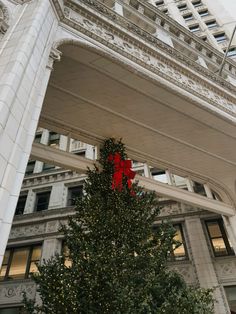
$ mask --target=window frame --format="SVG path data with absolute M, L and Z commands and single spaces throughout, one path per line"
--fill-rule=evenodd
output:
M 213 34 L 213 35 L 215 39 L 218 43 L 221 43 L 227 40 L 227 36 L 226 36 L 225 32 L 221 32 L 223 33 L 219 33 Z M 217 39 L 218 37 L 219 39 L 221 35 L 222 39 L 218 40 Z
M 178 6 L 179 11 L 182 12 L 188 9 L 188 7 L 186 3 L 184 4 L 182 4 Z
M 29 160 L 26 167 L 25 174 L 25 175 L 29 175 L 34 174 L 35 165 L 36 161 L 34 160 Z M 27 169 L 30 163 L 31 164 L 33 165 L 32 170 L 33 171 L 29 170 L 31 171 L 27 170 Z
M 76 203 L 73 204 L 73 200 L 75 200 L 75 198 L 72 198 L 71 195 L 70 195 L 73 189 L 79 189 L 80 187 L 81 191 L 81 198 L 83 195 L 83 184 L 81 181 L 81 183 L 74 185 L 68 186 L 67 189 L 67 199 L 66 203 L 68 207 L 72 206 L 76 206 Z M 77 198 L 80 197 L 79 195 Z
M 193 24 L 195 25 L 190 25 L 189 27 L 189 31 L 193 33 L 201 31 L 200 25 L 198 24 Z
M 36 196 L 35 197 L 34 212 L 40 212 L 48 209 L 51 195 L 51 189 L 49 190 L 41 191 L 37 191 L 35 192 Z M 36 208 L 38 207 L 38 199 L 39 195 L 43 194 L 47 194 L 45 193 L 49 194 L 47 208 L 41 209 Z
M 49 133 L 48 142 L 48 146 L 55 148 L 59 148 L 60 142 L 60 134 L 56 132 L 50 131 Z M 56 138 L 53 138 L 54 137 Z
M 202 17 L 209 16 L 210 14 L 208 9 L 204 9 L 199 11 L 198 12 L 199 16 Z
M 212 29 L 217 27 L 220 25 L 218 25 L 216 20 L 209 20 L 211 21 L 206 21 L 205 23 L 208 29 Z
M 170 253 L 170 261 L 184 261 L 189 260 L 188 252 L 187 250 L 186 241 L 183 229 L 183 223 L 174 223 L 173 226 L 176 229 L 177 226 L 179 229 L 182 240 L 182 244 L 180 245 L 183 245 L 184 251 L 185 253 L 183 257 L 179 257 L 179 259 L 176 255 L 175 257 L 175 252 L 174 254 L 175 249 L 173 249 Z
M 42 244 L 40 241 L 39 243 L 35 243 L 27 246 L 19 246 L 9 247 L 5 250 L 7 251 L 8 249 L 10 252 L 7 264 L 2 264 L 2 268 L 4 266 L 6 266 L 6 272 L 3 278 L 0 279 L 0 282 L 2 282 L 14 280 L 18 280 L 29 279 L 30 271 L 29 273 L 31 264 L 33 262 L 41 261 L 42 253 Z M 29 249 L 29 251 L 26 264 L 24 276 L 23 274 L 22 278 L 10 278 L 9 275 L 13 258 L 14 252 L 18 249 Z M 32 257 L 34 248 L 39 247 L 40 245 L 41 251 L 40 259 L 38 260 L 32 260 Z M 1 267 L 0 269 L 1 271 Z
M 15 216 L 22 215 L 24 213 L 25 207 L 27 200 L 28 195 L 28 191 L 26 192 L 25 192 L 19 195 L 18 200 L 16 206 L 15 212 Z M 17 213 L 17 206 L 20 200 L 20 198 L 24 198 L 23 197 L 25 198 L 24 207 L 22 213 Z
M 201 0 L 195 0 L 197 1 L 192 1 L 192 6 L 193 4 L 194 8 L 196 8 L 204 4 L 202 2 Z
M 207 232 L 208 237 L 214 257 L 218 257 L 231 256 L 235 256 L 235 253 L 231 247 L 229 241 L 224 225 L 223 219 L 221 218 L 216 218 L 214 219 L 207 219 L 204 221 Z M 217 250 L 216 252 L 212 239 L 213 240 L 218 238 L 222 238 L 223 241 L 225 246 L 226 252 L 225 254 L 217 254 Z M 208 223 L 211 223 L 214 222 L 218 224 L 221 233 L 221 237 L 212 237 L 210 233 L 210 231 L 208 227 Z
M 158 0 L 160 1 L 156 1 L 155 4 L 157 7 L 160 6 L 161 6 L 165 4 L 164 0 Z
M 193 13 L 189 13 L 184 15 L 183 16 L 183 17 L 185 21 L 189 21 L 194 19 Z

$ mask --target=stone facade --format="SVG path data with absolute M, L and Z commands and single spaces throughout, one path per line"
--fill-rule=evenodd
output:
M 69 169 L 69 157 L 65 155 L 65 161 L 53 160 L 53 150 L 46 150 L 47 157 L 42 157 L 27 166 L 36 132 L 41 133 L 40 144 L 49 145 L 51 130 L 59 134 L 57 150 L 82 154 L 86 162 L 97 159 L 101 140 L 107 136 L 121 136 L 125 126 L 129 128 L 130 138 L 125 139 L 130 157 L 141 162 L 133 165 L 139 174 L 151 180 L 143 181 L 150 187 L 155 180 L 152 169 L 165 169 L 166 182 L 159 183 L 160 190 L 170 190 L 161 194 L 162 212 L 157 220 L 169 218 L 180 228 L 184 244 L 185 257 L 170 261 L 169 267 L 179 272 L 189 284 L 206 287 L 215 287 L 215 314 L 231 313 L 226 296 L 227 287 L 236 287 L 236 259 L 231 253 L 230 242 L 236 250 L 235 181 L 235 155 L 233 151 L 236 116 L 236 66 L 232 59 L 227 58 L 220 77 L 218 73 L 232 28 L 229 11 L 223 18 L 219 4 L 213 7 L 211 1 L 203 0 L 197 10 L 195 1 L 156 1 L 132 0 L 84 0 L 78 1 L 48 0 L 0 0 L 0 239 L 0 265 L 3 259 L 6 246 L 13 252 L 15 247 L 26 247 L 32 251 L 33 244 L 42 245 L 41 261 L 56 253 L 60 253 L 63 239 L 58 230 L 60 225 L 66 223 L 68 215 L 73 214 L 73 207 L 68 204 L 71 189 L 83 183 L 86 176 L 73 170 L 61 170 L 62 165 Z M 20 305 L 23 291 L 33 298 L 35 294 L 35 287 L 28 277 L 23 279 L 2 281 L 0 285 L 0 309 Z M 96 94 L 96 99 L 86 98 L 75 84 L 83 74 L 85 81 L 91 72 L 109 77 L 115 86 L 104 86 L 104 93 L 93 85 L 90 95 Z M 218 256 L 206 224 L 208 220 L 220 225 L 223 240 L 228 246 L 225 256 Z M 143 108 L 141 103 L 135 108 L 136 116 L 130 114 L 122 99 L 127 89 L 136 101 L 128 103 L 131 107 L 143 97 Z M 215 17 L 217 21 L 217 32 L 204 28 L 207 21 L 199 17 L 202 10 L 209 10 L 211 18 Z M 36 210 L 39 195 L 46 192 L 48 199 L 47 210 Z M 14 216 L 19 194 L 24 200 L 23 213 Z M 111 132 L 97 122 L 104 117 L 111 121 Z M 202 31 L 198 37 L 187 31 L 197 23 Z M 217 43 L 217 35 L 224 31 L 227 37 L 223 43 Z M 105 106 L 106 100 L 112 102 L 121 98 L 119 106 Z M 71 60 L 79 67 L 69 73 L 67 67 Z M 79 105 L 81 109 L 78 113 L 78 122 L 73 124 L 73 115 Z M 194 23 L 186 21 L 186 14 L 194 14 Z M 156 106 L 161 119 L 153 124 L 152 116 L 157 115 Z M 70 76 L 70 83 L 68 87 L 63 74 Z M 158 150 L 152 151 L 152 143 L 158 143 Z M 186 5 L 185 13 L 178 9 L 181 5 Z M 169 123 L 166 130 L 161 120 Z M 176 188 L 180 188 L 183 194 L 178 194 Z M 206 34 L 208 42 L 201 40 Z M 203 137 L 200 129 L 206 130 Z M 173 202 L 168 195 L 175 196 Z M 91 127 L 85 128 L 84 121 Z M 90 121 L 93 112 L 95 119 Z M 87 112 L 90 107 L 95 111 Z M 194 193 L 199 195 L 193 200 Z M 177 180 L 184 181 L 183 186 Z M 51 168 L 50 163 L 57 165 Z M 211 213 L 207 209 L 213 208 Z

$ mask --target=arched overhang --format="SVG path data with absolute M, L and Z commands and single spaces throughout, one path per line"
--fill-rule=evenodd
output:
M 83 40 L 64 39 L 58 42 L 53 46 L 62 52 L 62 61 L 56 64 L 52 73 L 45 99 L 40 121 L 40 125 L 85 141 L 92 144 L 98 144 L 106 137 L 122 138 L 128 149 L 130 157 L 157 166 L 168 169 L 177 174 L 190 177 L 199 182 L 207 183 L 221 195 L 226 203 L 235 204 L 234 184 L 235 180 L 236 158 L 234 149 L 236 141 L 236 135 L 234 123 L 216 111 L 209 110 L 207 106 L 203 101 L 173 85 L 166 82 L 164 78 L 151 73 L 135 62 L 105 48 L 100 47 Z

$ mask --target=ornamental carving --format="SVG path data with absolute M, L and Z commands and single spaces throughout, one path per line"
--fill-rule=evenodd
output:
M 44 223 L 37 224 L 24 226 L 14 227 L 13 225 L 13 227 L 10 234 L 10 239 L 12 239 L 22 237 L 26 237 L 33 236 L 37 235 L 44 234 L 46 228 Z
M 0 34 L 5 34 L 5 33 L 7 30 L 9 26 L 8 24 L 9 22 L 9 15 L 7 7 L 0 1 Z
M 80 29 L 79 30 L 85 33 L 89 36 L 103 42 L 105 44 L 114 50 L 118 51 L 128 57 L 132 60 L 162 77 L 166 80 L 170 81 L 191 93 L 206 101 L 216 107 L 232 115 L 236 116 L 236 106 L 230 99 L 226 99 L 222 92 L 211 85 L 207 82 L 200 79 L 194 74 L 190 72 L 185 74 L 183 71 L 182 67 L 173 63 L 174 60 L 170 60 L 154 51 L 150 47 L 149 52 L 146 46 L 145 48 L 140 40 L 139 44 L 133 40 L 126 41 L 127 39 L 112 28 L 108 31 L 105 26 L 101 26 L 98 21 L 95 22 L 86 18 L 74 11 L 70 11 L 70 20 L 77 23 Z
M 197 282 L 197 280 L 196 275 L 195 275 L 193 266 L 191 264 L 183 263 L 185 264 L 177 265 L 171 265 L 168 267 L 169 269 L 178 273 L 183 277 L 186 282 L 186 283 L 191 284 L 196 284 Z
M 216 260 L 215 263 L 216 270 L 218 277 L 221 281 L 235 281 L 236 279 L 236 261 L 235 257 L 228 260 L 224 259 L 220 260 Z
M 1 305 L 9 303 L 21 303 L 22 301 L 23 295 L 22 297 L 23 292 L 27 292 L 26 293 L 29 298 L 34 298 L 36 291 L 36 286 L 34 283 L 30 282 L 11 283 L 7 282 L 2 282 L 0 286 L 0 303 Z

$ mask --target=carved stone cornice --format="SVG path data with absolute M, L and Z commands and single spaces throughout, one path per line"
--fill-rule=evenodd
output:
M 189 60 L 179 52 L 138 27 L 112 11 L 103 5 L 94 0 L 82 0 L 83 3 L 79 5 L 67 0 L 67 6 L 70 2 L 70 9 L 67 7 L 67 17 L 64 16 L 63 22 L 68 24 L 75 29 L 104 44 L 110 48 L 133 61 L 152 72 L 160 76 L 187 91 L 191 93 L 190 97 L 194 95 L 236 118 L 236 100 L 234 96 L 231 92 L 236 90 L 234 86 L 219 78 L 211 72 L 191 60 Z M 89 3 L 90 7 L 92 4 L 96 10 L 106 15 L 111 21 L 105 21 L 92 10 L 84 5 L 84 2 Z M 123 29 L 119 28 L 122 23 Z M 226 87 L 229 92 L 230 93 L 226 93 Z
M 9 13 L 7 8 L 0 0 L 0 34 L 5 34 L 5 33 L 7 30 L 9 26 L 8 24 L 9 22 Z
M 28 298 L 32 299 L 35 297 L 36 289 L 36 284 L 30 280 L 18 280 L 16 281 L 7 282 L 5 281 L 0 283 L 0 303 L 1 305 L 8 304 L 22 304 L 23 295 L 23 292 L 26 292 Z
M 191 98 L 191 101 L 200 104 L 191 96 L 194 95 L 210 104 L 217 108 L 227 113 L 231 116 L 236 117 L 236 100 L 235 96 L 232 92 L 236 91 L 235 87 L 213 73 L 189 59 L 187 57 L 140 28 L 126 19 L 118 15 L 113 11 L 95 0 L 83 0 L 79 1 L 66 1 L 66 16 L 63 12 L 63 22 L 93 39 L 101 43 L 159 76 L 186 91 L 190 93 L 186 98 Z M 175 86 L 172 92 L 177 93 Z

